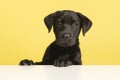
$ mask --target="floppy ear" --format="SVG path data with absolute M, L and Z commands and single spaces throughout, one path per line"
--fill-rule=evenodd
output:
M 91 28 L 92 24 L 91 20 L 82 14 L 81 13 L 77 13 L 77 14 L 79 17 L 81 21 L 81 25 L 83 36 L 85 36 L 85 33 Z
M 52 28 L 52 26 L 54 22 L 54 20 L 58 12 L 57 10 L 57 12 L 49 14 L 49 15 L 44 18 L 44 22 L 48 30 L 48 32 L 50 32 Z

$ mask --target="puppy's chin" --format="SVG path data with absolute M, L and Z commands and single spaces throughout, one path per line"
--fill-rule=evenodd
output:
M 56 43 L 56 45 L 63 47 L 70 47 L 74 45 L 75 45 L 76 42 L 74 41 L 55 41 Z

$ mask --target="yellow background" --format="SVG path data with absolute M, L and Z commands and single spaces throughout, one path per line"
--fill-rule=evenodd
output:
M 84 38 L 82 34 L 80 34 L 80 45 L 82 53 L 82 57 L 83 63 L 84 65 L 88 64 L 95 65 L 99 64 L 106 65 L 119 65 L 120 63 L 120 0 L 1 0 L 0 3 L 0 65 L 16 65 L 18 64 L 20 60 L 27 58 L 27 59 L 31 59 L 35 61 L 41 61 L 42 58 L 46 48 L 55 38 L 53 32 L 49 33 L 48 32 L 47 28 L 46 28 L 43 20 L 45 16 L 49 14 L 58 10 L 71 10 L 83 13 L 85 15 L 91 19 L 93 23 L 93 24 L 92 28 L 88 31 L 85 37 Z

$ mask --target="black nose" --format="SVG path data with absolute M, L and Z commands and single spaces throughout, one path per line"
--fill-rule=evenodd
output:
M 70 39 L 71 36 L 70 33 L 67 33 L 63 34 L 63 39 Z

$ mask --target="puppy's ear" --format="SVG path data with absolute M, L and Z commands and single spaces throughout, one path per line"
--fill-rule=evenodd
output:
M 77 14 L 79 17 L 81 21 L 81 25 L 83 36 L 85 36 L 85 33 L 91 28 L 92 24 L 91 20 L 82 14 L 81 13 L 77 13 Z
M 49 14 L 49 15 L 44 18 L 44 22 L 47 27 L 49 33 L 51 31 L 53 23 L 54 23 L 54 18 L 55 20 L 57 13 L 60 11 L 57 11 L 57 12 Z

